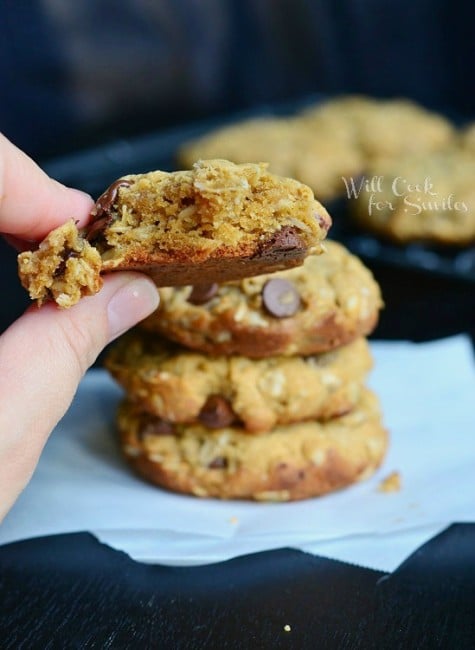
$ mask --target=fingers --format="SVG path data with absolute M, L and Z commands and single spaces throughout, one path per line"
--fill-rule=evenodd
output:
M 80 227 L 86 224 L 93 204 L 91 197 L 84 193 L 64 186 L 49 177 L 26 155 L 0 134 L 0 232 L 16 237 L 17 239 L 40 240 L 53 229 L 71 218 L 79 222 Z
M 97 295 L 85 298 L 69 310 L 60 310 L 50 303 L 41 308 L 32 307 L 0 337 L 0 399 L 2 406 L 0 410 L 0 457 L 3 461 L 0 476 L 0 520 L 29 480 L 49 434 L 68 408 L 83 374 L 106 344 L 153 311 L 158 305 L 158 293 L 154 284 L 146 277 L 133 273 L 115 273 L 105 278 L 103 288 Z

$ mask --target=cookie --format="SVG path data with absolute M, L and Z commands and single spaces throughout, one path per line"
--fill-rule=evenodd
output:
M 229 280 L 298 266 L 309 253 L 321 251 L 320 244 L 331 224 L 329 214 L 315 199 L 310 188 L 294 180 L 276 176 L 268 172 L 264 165 L 249 164 L 237 165 L 224 160 L 197 162 L 191 171 L 169 173 L 158 171 L 118 179 L 97 201 L 92 221 L 84 233 L 76 235 L 78 239 L 86 239 L 83 250 L 89 254 L 91 244 L 101 255 L 101 271 L 134 270 L 146 272 L 160 286 L 187 285 L 198 277 L 203 282 Z M 73 303 L 79 292 L 74 276 L 65 274 L 72 249 L 65 243 L 63 251 L 53 250 L 53 259 L 45 259 L 45 255 L 52 247 L 52 241 L 60 239 L 75 226 L 71 221 L 49 235 L 39 252 L 26 252 L 19 255 L 19 272 L 24 285 L 39 302 L 54 296 L 50 289 L 54 283 L 61 282 L 69 304 Z M 93 272 L 83 254 L 75 249 L 73 256 Z M 96 284 L 100 286 L 100 277 L 96 272 Z
M 454 127 L 443 116 L 427 110 L 408 100 L 392 100 L 380 102 L 376 110 L 365 119 L 361 120 L 359 127 L 359 133 L 361 145 L 365 154 L 371 159 L 382 156 L 395 156 L 408 153 L 433 152 L 439 151 L 451 146 L 455 137 Z
M 409 100 L 403 99 L 378 100 L 367 97 L 350 95 L 339 97 L 319 105 L 302 113 L 302 117 L 310 127 L 327 130 L 333 133 L 339 140 L 350 142 L 359 148 L 366 162 L 385 156 L 391 157 L 411 153 L 432 152 L 442 150 L 452 145 L 455 140 L 455 130 L 451 123 L 441 115 L 428 110 Z
M 226 158 L 236 163 L 249 162 L 267 162 L 271 172 L 294 178 L 310 186 L 319 198 L 324 201 L 333 198 L 345 190 L 340 177 L 359 174 L 363 168 L 363 159 L 356 147 L 352 147 L 349 141 L 335 137 L 325 124 L 323 128 L 309 128 L 306 122 L 289 118 L 261 118 L 248 120 L 225 126 L 182 146 L 178 154 L 179 163 L 189 166 L 201 158 Z
M 223 284 L 162 289 L 160 308 L 140 325 L 147 330 L 157 332 L 190 348 L 216 355 L 236 354 L 253 358 L 273 356 L 310 355 L 331 350 L 370 333 L 377 323 L 379 310 L 382 305 L 380 291 L 370 271 L 340 244 L 328 241 L 324 255 L 309 256 L 301 267 L 281 272 Z
M 473 181 L 475 174 L 475 157 L 465 152 L 453 149 L 445 152 L 412 155 L 398 158 L 377 160 L 369 169 L 366 178 L 368 183 L 363 185 L 357 200 L 350 201 L 350 210 L 355 220 L 364 228 L 370 230 L 383 237 L 399 243 L 426 242 L 444 245 L 465 245 L 475 241 L 475 187 Z
M 118 415 L 118 425 L 122 449 L 127 460 L 138 473 L 153 483 L 168 489 L 197 496 L 230 499 L 253 499 L 263 501 L 288 501 L 323 495 L 369 477 L 381 463 L 387 447 L 387 434 L 382 424 L 377 398 L 371 393 L 365 390 L 357 407 L 351 413 L 324 423 L 311 422 L 283 425 L 264 435 L 250 436 L 235 427 L 211 430 L 199 425 L 183 425 L 179 433 L 171 434 L 163 431 L 152 415 L 140 413 L 130 402 L 123 402 Z
M 126 391 L 128 398 L 143 410 L 157 416 L 166 423 L 200 423 L 212 429 L 236 424 L 251 433 L 265 432 L 277 425 L 312 419 L 328 419 L 351 411 L 359 398 L 364 380 L 373 363 L 367 341 L 361 339 L 334 351 L 307 357 L 273 357 L 255 361 L 241 356 L 210 356 L 190 351 L 157 337 L 136 330 L 121 338 L 110 350 L 105 360 L 105 366 Z

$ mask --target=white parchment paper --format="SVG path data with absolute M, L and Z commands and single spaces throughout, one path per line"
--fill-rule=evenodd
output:
M 184 565 L 214 562 L 247 553 L 287 546 L 384 570 L 393 570 L 415 548 L 452 522 L 475 521 L 475 365 L 469 340 L 461 336 L 431 343 L 381 342 L 371 343 L 376 365 L 369 382 L 382 401 L 385 423 L 391 434 L 391 448 L 383 466 L 371 480 L 323 498 L 287 504 L 272 504 L 203 500 L 158 490 L 132 475 L 119 453 L 114 435 L 114 411 L 122 393 L 103 370 L 89 371 L 80 386 L 74 403 L 51 437 L 30 483 L 0 527 L 0 544 L 31 537 L 66 532 L 91 531 L 102 541 L 142 561 Z M 394 493 L 380 493 L 377 484 L 392 471 L 401 472 L 402 490 Z

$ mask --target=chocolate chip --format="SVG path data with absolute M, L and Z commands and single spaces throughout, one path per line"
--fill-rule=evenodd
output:
M 222 456 L 219 456 L 215 458 L 209 463 L 208 467 L 212 469 L 223 469 L 227 468 L 228 464 L 228 462 L 226 458 Z
M 89 225 L 87 230 L 86 237 L 87 241 L 91 242 L 112 222 L 112 217 L 109 213 L 108 215 L 96 220 Z
M 142 439 L 146 436 L 150 436 L 171 435 L 174 433 L 174 429 L 172 423 L 166 421 L 159 418 L 147 418 L 146 422 L 145 422 L 141 428 L 139 437 Z
M 57 278 L 62 276 L 66 270 L 67 266 L 67 260 L 73 258 L 78 257 L 79 253 L 71 249 L 66 249 L 62 254 L 62 259 L 57 267 L 54 272 L 53 277 Z
M 297 229 L 291 226 L 284 226 L 281 230 L 273 234 L 263 242 L 258 255 L 263 258 L 274 258 L 277 254 L 287 253 L 295 251 L 301 251 L 305 249 L 305 246 Z
M 286 226 L 276 233 L 272 240 L 272 247 L 277 250 L 286 250 L 298 248 L 302 248 L 302 241 L 300 236 L 295 228 Z
M 194 305 L 199 305 L 204 304 L 210 300 L 217 293 L 218 289 L 218 284 L 213 283 L 211 284 L 198 284 L 193 286 L 190 294 L 188 298 L 188 302 Z
M 210 395 L 201 410 L 198 416 L 198 420 L 204 425 L 210 428 L 215 429 L 226 427 L 236 422 L 237 418 L 230 405 L 226 399 L 219 395 Z
M 107 213 L 113 205 L 116 200 L 119 188 L 124 186 L 129 186 L 132 184 L 132 180 L 125 179 L 119 178 L 111 184 L 107 190 L 100 196 L 96 202 L 95 215 L 98 216 L 102 216 L 98 213 Z
M 264 286 L 262 293 L 263 304 L 267 311 L 273 316 L 280 318 L 290 317 L 298 311 L 301 302 L 300 297 L 296 289 L 292 283 L 282 278 L 274 278 L 267 281 Z
M 119 188 L 123 186 L 130 186 L 133 180 L 123 179 L 120 178 L 115 181 L 109 187 L 97 200 L 91 214 L 93 220 L 88 227 L 86 239 L 89 241 L 93 240 L 112 220 L 112 216 L 110 213 L 111 208 L 116 200 Z

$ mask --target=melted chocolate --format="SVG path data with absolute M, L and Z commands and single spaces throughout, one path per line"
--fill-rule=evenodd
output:
M 112 219 L 111 210 L 117 198 L 119 188 L 125 186 L 130 186 L 133 181 L 126 179 L 117 179 L 109 187 L 97 200 L 95 206 L 91 212 L 92 220 L 89 224 L 86 237 L 88 241 L 92 241 L 111 223 Z

